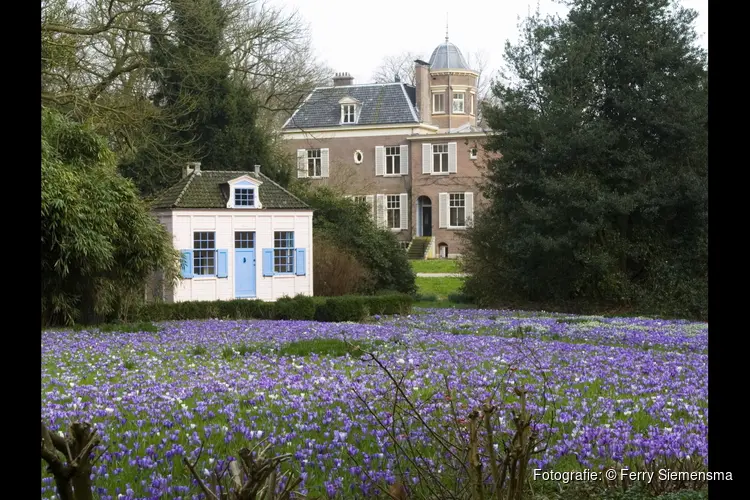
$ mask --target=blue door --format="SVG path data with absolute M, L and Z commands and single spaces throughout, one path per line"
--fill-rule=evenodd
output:
M 256 274 L 255 253 L 255 249 L 239 249 L 235 248 L 235 297 L 239 298 L 256 297 Z

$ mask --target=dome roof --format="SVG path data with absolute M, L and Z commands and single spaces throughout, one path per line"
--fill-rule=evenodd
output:
M 470 70 L 463 56 L 457 46 L 452 43 L 448 42 L 446 37 L 446 42 L 443 43 L 437 46 L 434 50 L 429 61 L 430 69 L 433 70 L 456 69 L 463 69 Z

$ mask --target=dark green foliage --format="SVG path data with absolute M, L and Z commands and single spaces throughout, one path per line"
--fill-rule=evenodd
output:
M 408 314 L 411 310 L 414 300 L 412 296 L 407 294 L 378 294 L 378 295 L 367 297 L 367 303 L 370 315 L 403 315 Z
M 418 294 L 416 300 L 419 302 L 434 302 L 438 300 L 438 299 L 437 295 L 433 294 Z
M 119 319 L 142 297 L 144 287 L 154 271 L 163 270 L 166 282 L 176 278 L 179 267 L 179 256 L 172 246 L 171 238 L 164 228 L 150 215 L 132 183 L 117 173 L 114 156 L 103 139 L 97 136 L 90 128 L 71 121 L 55 111 L 42 108 L 42 164 L 41 237 L 42 325 L 70 324 L 76 321 L 85 324 Z
M 491 203 L 486 210 L 476 214 L 474 227 L 467 235 L 471 247 L 465 262 L 470 276 L 464 287 L 484 305 L 506 305 L 514 301 L 556 303 L 573 302 L 633 308 L 639 311 L 707 319 L 707 63 L 705 52 L 697 48 L 692 22 L 696 13 L 674 6 L 670 0 L 636 0 L 628 2 L 609 0 L 573 0 L 567 20 L 529 18 L 522 27 L 522 41 L 505 49 L 512 83 L 495 85 L 493 92 L 504 106 L 485 109 L 484 115 L 494 132 L 486 148 L 503 156 L 489 162 L 485 194 Z
M 459 292 L 457 293 L 450 293 L 447 297 L 449 302 L 460 304 L 473 304 L 473 299 L 465 293 Z
M 362 321 L 370 314 L 381 314 L 385 315 L 398 314 L 405 315 L 411 312 L 413 300 L 411 296 L 404 294 L 364 296 L 320 297 L 299 296 L 282 298 L 275 302 L 266 302 L 259 300 L 201 301 L 169 303 L 162 302 L 146 304 L 139 308 L 136 314 L 139 320 L 156 322 L 216 318 L 239 319 L 277 319 L 331 321 L 335 322 L 350 321 Z
M 368 305 L 373 298 L 372 297 L 366 298 L 359 296 L 342 296 L 328 298 L 324 303 L 319 305 L 315 314 L 315 320 L 323 322 L 361 322 L 369 316 L 370 312 Z
M 275 314 L 275 319 L 286 320 L 313 320 L 315 315 L 316 307 L 316 303 L 312 297 L 300 295 L 296 297 L 282 297 L 276 301 Z
M 185 161 L 200 161 L 204 170 L 250 170 L 257 164 L 262 166 L 264 174 L 283 185 L 287 185 L 291 177 L 291 164 L 289 159 L 273 151 L 272 137 L 257 124 L 259 105 L 248 88 L 231 78 L 228 56 L 222 49 L 222 41 L 227 23 L 227 13 L 220 0 L 170 0 L 174 12 L 174 37 L 165 35 L 166 30 L 157 23 L 150 41 L 151 79 L 157 88 L 151 99 L 159 111 L 161 119 L 151 124 L 153 136 L 158 138 L 121 166 L 123 173 L 134 179 L 143 193 L 148 194 L 166 188 L 180 178 L 181 167 Z M 171 117 L 166 123 L 163 116 Z
M 315 233 L 351 253 L 369 271 L 371 279 L 364 283 L 359 293 L 371 294 L 377 291 L 393 291 L 409 294 L 416 293 L 415 276 L 404 251 L 400 248 L 397 238 L 389 231 L 378 229 L 372 220 L 367 206 L 342 197 L 326 187 L 308 191 L 303 185 L 297 185 L 296 194 L 314 209 L 313 224 Z

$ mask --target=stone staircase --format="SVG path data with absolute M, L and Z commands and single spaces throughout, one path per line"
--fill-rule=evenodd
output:
M 407 255 L 408 259 L 413 260 L 423 260 L 431 239 L 430 237 L 416 237 L 412 239 L 407 251 Z

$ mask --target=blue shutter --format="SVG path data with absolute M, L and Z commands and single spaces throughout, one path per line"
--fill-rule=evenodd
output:
M 193 250 L 182 250 L 182 260 L 181 271 L 183 279 L 189 279 L 193 277 Z
M 274 276 L 273 256 L 274 258 L 273 249 L 263 249 L 263 276 Z
M 224 278 L 228 277 L 228 264 L 227 266 L 228 258 L 228 251 L 220 249 L 218 252 L 218 261 L 217 278 Z
M 295 265 L 296 275 L 300 276 L 304 276 L 306 273 L 306 249 L 302 248 L 298 248 L 296 251 L 296 260 Z

